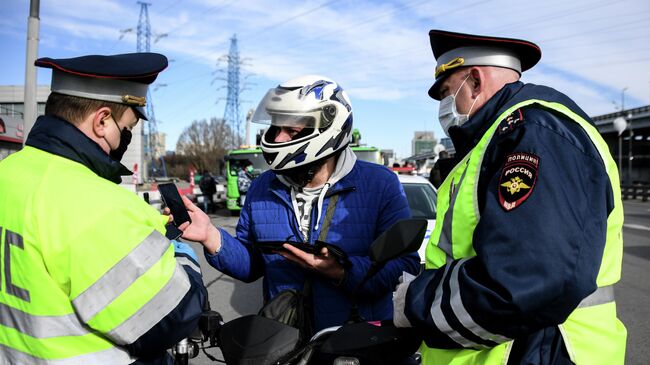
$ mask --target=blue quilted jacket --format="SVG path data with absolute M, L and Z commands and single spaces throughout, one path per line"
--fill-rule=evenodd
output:
M 348 319 L 350 304 L 349 296 L 362 280 L 370 265 L 368 250 L 371 243 L 386 229 L 398 220 L 410 217 L 409 207 L 402 187 L 395 174 L 383 166 L 357 160 L 352 170 L 329 189 L 323 203 L 321 222 L 315 230 L 316 208 L 312 212 L 312 223 L 308 242 L 313 244 L 318 237 L 331 196 L 340 194 L 326 241 L 342 248 L 349 255 L 352 265 L 346 272 L 345 280 L 338 286 L 328 278 L 307 271 L 277 254 L 266 255 L 254 248 L 255 241 L 302 241 L 302 236 L 292 205 L 289 188 L 280 182 L 273 171 L 267 171 L 254 180 L 249 190 L 239 219 L 235 238 L 222 229 L 222 247 L 216 255 L 205 254 L 208 262 L 219 271 L 245 282 L 251 282 L 264 276 L 264 300 L 268 301 L 283 290 L 290 288 L 301 290 L 307 276 L 311 279 L 314 324 L 315 330 L 344 323 Z M 420 266 L 417 252 L 391 261 L 358 291 L 360 314 L 367 320 L 392 319 L 392 293 L 403 270 L 415 274 Z

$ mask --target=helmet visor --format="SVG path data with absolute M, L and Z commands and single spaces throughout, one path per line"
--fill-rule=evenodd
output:
M 300 94 L 300 89 L 292 90 L 274 88 L 269 90 L 257 107 L 251 121 L 255 123 L 271 125 L 279 127 L 320 128 L 324 128 L 330 126 L 336 117 L 337 111 L 337 106 L 325 100 L 320 100 L 312 93 L 305 95 Z

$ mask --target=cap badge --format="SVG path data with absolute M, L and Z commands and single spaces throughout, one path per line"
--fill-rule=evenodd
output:
M 440 74 L 445 72 L 445 71 L 458 67 L 462 66 L 465 62 L 464 58 L 460 57 L 457 57 L 448 62 L 441 65 L 436 68 L 435 73 L 435 77 L 437 78 Z
M 141 97 L 130 95 L 122 95 L 122 100 L 125 104 L 132 105 L 140 106 L 141 107 L 146 105 L 146 99 L 145 97 Z

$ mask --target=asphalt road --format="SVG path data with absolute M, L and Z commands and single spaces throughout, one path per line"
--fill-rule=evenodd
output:
M 626 364 L 633 365 L 644 365 L 650 363 L 650 228 L 650 202 L 643 202 L 637 200 L 624 202 L 625 219 L 623 232 L 624 244 L 624 250 L 621 281 L 615 285 L 615 293 L 619 316 L 628 330 L 628 338 L 626 360 Z
M 616 286 L 616 298 L 619 316 L 628 329 L 628 340 L 626 358 L 626 365 L 644 365 L 650 363 L 650 202 L 624 201 L 625 223 L 623 232 L 624 242 L 624 251 L 621 281 Z M 224 275 L 209 266 L 202 255 L 199 255 L 205 283 L 208 288 L 212 309 L 221 313 L 226 322 L 243 315 L 256 313 L 262 303 L 261 293 L 262 289 L 261 280 L 249 284 L 238 281 Z M 227 210 L 222 210 L 211 216 L 214 224 L 233 233 L 238 219 L 229 215 Z M 217 364 L 201 353 L 198 357 L 190 360 L 190 364 L 199 365 Z M 207 352 L 218 358 L 223 359 L 218 349 L 208 349 Z M 196 251 L 201 252 L 200 245 L 193 244 Z

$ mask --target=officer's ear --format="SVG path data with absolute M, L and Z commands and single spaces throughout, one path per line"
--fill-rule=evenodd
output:
M 467 80 L 469 81 L 472 93 L 472 98 L 474 98 L 482 92 L 484 87 L 485 75 L 482 69 L 478 67 L 472 67 L 469 72 L 470 78 Z
M 94 112 L 92 115 L 92 123 L 93 131 L 97 136 L 101 138 L 105 136 L 108 127 L 110 129 L 109 123 L 115 123 L 111 119 L 111 112 L 110 108 L 106 107 L 102 107 Z

